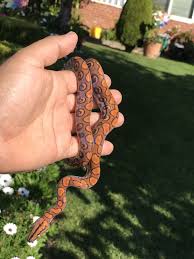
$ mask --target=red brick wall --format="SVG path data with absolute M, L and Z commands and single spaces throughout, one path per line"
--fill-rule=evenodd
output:
M 192 30 L 194 35 L 194 24 L 188 24 L 180 22 L 174 21 L 171 20 L 165 27 L 160 30 L 164 31 L 168 31 L 166 30 L 173 28 L 171 27 L 179 26 L 179 27 L 181 31 L 185 31 Z
M 120 16 L 121 10 L 121 9 L 107 5 L 95 3 L 91 3 L 89 4 L 83 8 L 80 9 L 80 15 L 81 23 L 85 25 L 90 28 L 94 27 L 95 26 L 99 26 L 105 29 L 115 28 L 114 27 L 115 25 Z
M 80 9 L 80 13 L 81 23 L 87 26 L 87 27 L 91 28 L 95 26 L 99 26 L 105 29 L 107 29 L 114 28 L 116 23 L 120 17 L 121 9 L 107 5 L 96 3 L 91 3 Z M 194 24 L 188 24 L 179 22 L 171 21 L 170 22 L 165 28 L 161 30 L 165 31 L 175 26 L 175 25 L 179 25 L 182 31 L 184 31 L 192 29 L 194 33 Z

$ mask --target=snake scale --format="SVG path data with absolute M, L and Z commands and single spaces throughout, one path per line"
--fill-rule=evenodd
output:
M 79 152 L 77 156 L 66 160 L 66 162 L 72 165 L 84 167 L 86 169 L 86 173 L 84 177 L 72 176 L 68 176 L 64 177 L 59 181 L 57 189 L 57 202 L 55 206 L 51 208 L 40 218 L 33 224 L 31 233 L 28 237 L 28 241 L 32 242 L 45 232 L 55 217 L 57 215 L 63 211 L 66 205 L 66 192 L 68 187 L 74 187 L 84 189 L 90 188 L 96 184 L 100 176 L 100 158 L 104 141 L 108 133 L 116 126 L 119 113 L 118 107 L 107 85 L 102 67 L 97 60 L 91 58 L 84 60 L 80 57 L 74 57 L 69 60 L 65 66 L 65 68 L 74 72 L 77 80 L 77 87 L 75 111 L 76 131 L 79 143 Z M 90 119 L 94 101 L 95 101 L 100 110 L 100 118 L 91 128 Z

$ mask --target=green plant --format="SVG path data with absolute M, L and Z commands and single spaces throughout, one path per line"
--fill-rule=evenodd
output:
M 140 39 L 141 40 L 142 40 L 146 30 L 146 27 L 151 24 L 152 24 L 152 0 L 128 0 L 125 5 L 123 9 L 119 20 L 116 27 L 117 33 L 117 35 L 121 42 L 127 46 L 131 47 L 136 45 Z
M 0 17 L 0 36 L 1 40 L 5 40 L 19 44 L 26 45 L 31 44 L 31 43 L 47 36 L 48 34 L 45 30 L 36 24 L 31 22 L 24 19 L 13 17 L 8 17 L 4 16 L 6 17 Z
M 148 31 L 145 33 L 144 41 L 147 43 L 163 43 L 164 36 L 160 33 L 159 32 L 157 29 L 153 29 Z
M 27 242 L 27 235 L 28 235 L 35 216 L 40 216 L 44 213 L 46 209 L 55 203 L 56 191 L 56 185 L 59 178 L 59 167 L 55 164 L 42 169 L 24 174 L 17 174 L 12 176 L 13 182 L 11 189 L 15 192 L 12 194 L 5 194 L 4 189 L 0 190 L 0 207 L 1 211 L 0 216 L 0 248 L 1 246 L 0 258 L 12 258 L 16 256 L 20 258 L 25 258 L 28 256 L 33 256 L 37 259 L 42 258 L 41 253 L 41 248 L 44 247 L 47 239 L 47 235 L 45 235 L 35 243 L 33 247 Z M 4 229 L 9 222 L 15 225 L 15 234 L 12 235 Z M 30 192 L 29 195 L 24 196 L 18 191 L 21 187 Z M 55 233 L 57 224 L 53 224 L 48 234 Z
M 191 30 L 188 31 L 184 32 L 183 32 L 177 35 L 176 38 L 176 42 L 179 42 L 181 44 L 185 44 L 191 42 L 193 42 L 194 40 L 194 36 Z
M 107 40 L 111 40 L 116 41 L 117 39 L 116 30 L 114 29 L 106 29 L 108 30 L 104 30 L 103 29 L 101 38 Z
M 180 31 L 180 27 L 179 26 L 175 26 L 171 28 L 172 29 L 167 30 L 167 33 L 171 38 L 178 34 Z
M 171 42 L 171 43 L 168 50 L 167 55 L 171 58 L 176 60 L 180 60 L 194 63 L 194 36 L 192 32 L 193 31 L 185 31 L 187 32 L 183 32 L 176 35 L 175 36 Z
M 7 58 L 13 54 L 18 50 L 20 49 L 20 46 L 16 44 L 7 42 L 8 41 L 0 41 L 0 63 L 1 63 Z

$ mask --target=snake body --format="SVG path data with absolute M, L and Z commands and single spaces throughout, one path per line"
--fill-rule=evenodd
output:
M 75 116 L 76 120 L 76 130 L 79 143 L 79 152 L 77 156 L 71 159 L 67 159 L 67 163 L 77 166 L 81 166 L 86 168 L 86 173 L 84 177 L 72 176 L 68 176 L 64 177 L 59 181 L 57 189 L 57 202 L 55 206 L 51 208 L 40 218 L 34 223 L 33 228 L 27 240 L 31 242 L 35 240 L 46 231 L 56 215 L 57 215 L 63 211 L 66 205 L 66 194 L 67 188 L 72 187 L 86 189 L 90 188 L 96 184 L 100 176 L 100 158 L 104 141 L 107 135 L 116 125 L 118 118 L 119 111 L 116 103 L 107 85 L 102 67 L 96 59 L 86 59 L 85 61 L 79 57 L 73 57 L 68 62 L 64 68 L 71 70 L 75 73 L 77 80 L 77 86 L 78 88 L 76 98 Z M 91 127 L 90 120 L 94 99 L 100 110 L 100 117 L 94 126 Z

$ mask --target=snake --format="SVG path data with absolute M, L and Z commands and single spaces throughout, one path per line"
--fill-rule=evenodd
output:
M 28 242 L 33 242 L 45 232 L 47 231 L 54 218 L 64 210 L 66 206 L 66 192 L 69 187 L 74 187 L 82 189 L 88 189 L 94 186 L 98 181 L 100 177 L 100 159 L 102 152 L 103 144 L 107 135 L 115 128 L 118 120 L 119 112 L 117 104 L 107 84 L 102 67 L 96 59 L 90 58 L 85 60 L 80 57 L 76 56 L 69 59 L 69 60 L 64 67 L 65 70 L 70 70 L 75 73 L 77 84 L 77 88 L 75 110 L 75 125 L 79 146 L 79 151 L 77 156 L 65 160 L 66 163 L 74 166 L 83 167 L 86 172 L 84 176 L 66 176 L 59 180 L 57 188 L 57 200 L 56 204 L 45 212 L 43 216 L 36 220 L 28 237 Z M 96 103 L 100 111 L 100 116 L 97 122 L 92 127 L 90 122 L 91 114 L 94 106 L 94 102 Z

